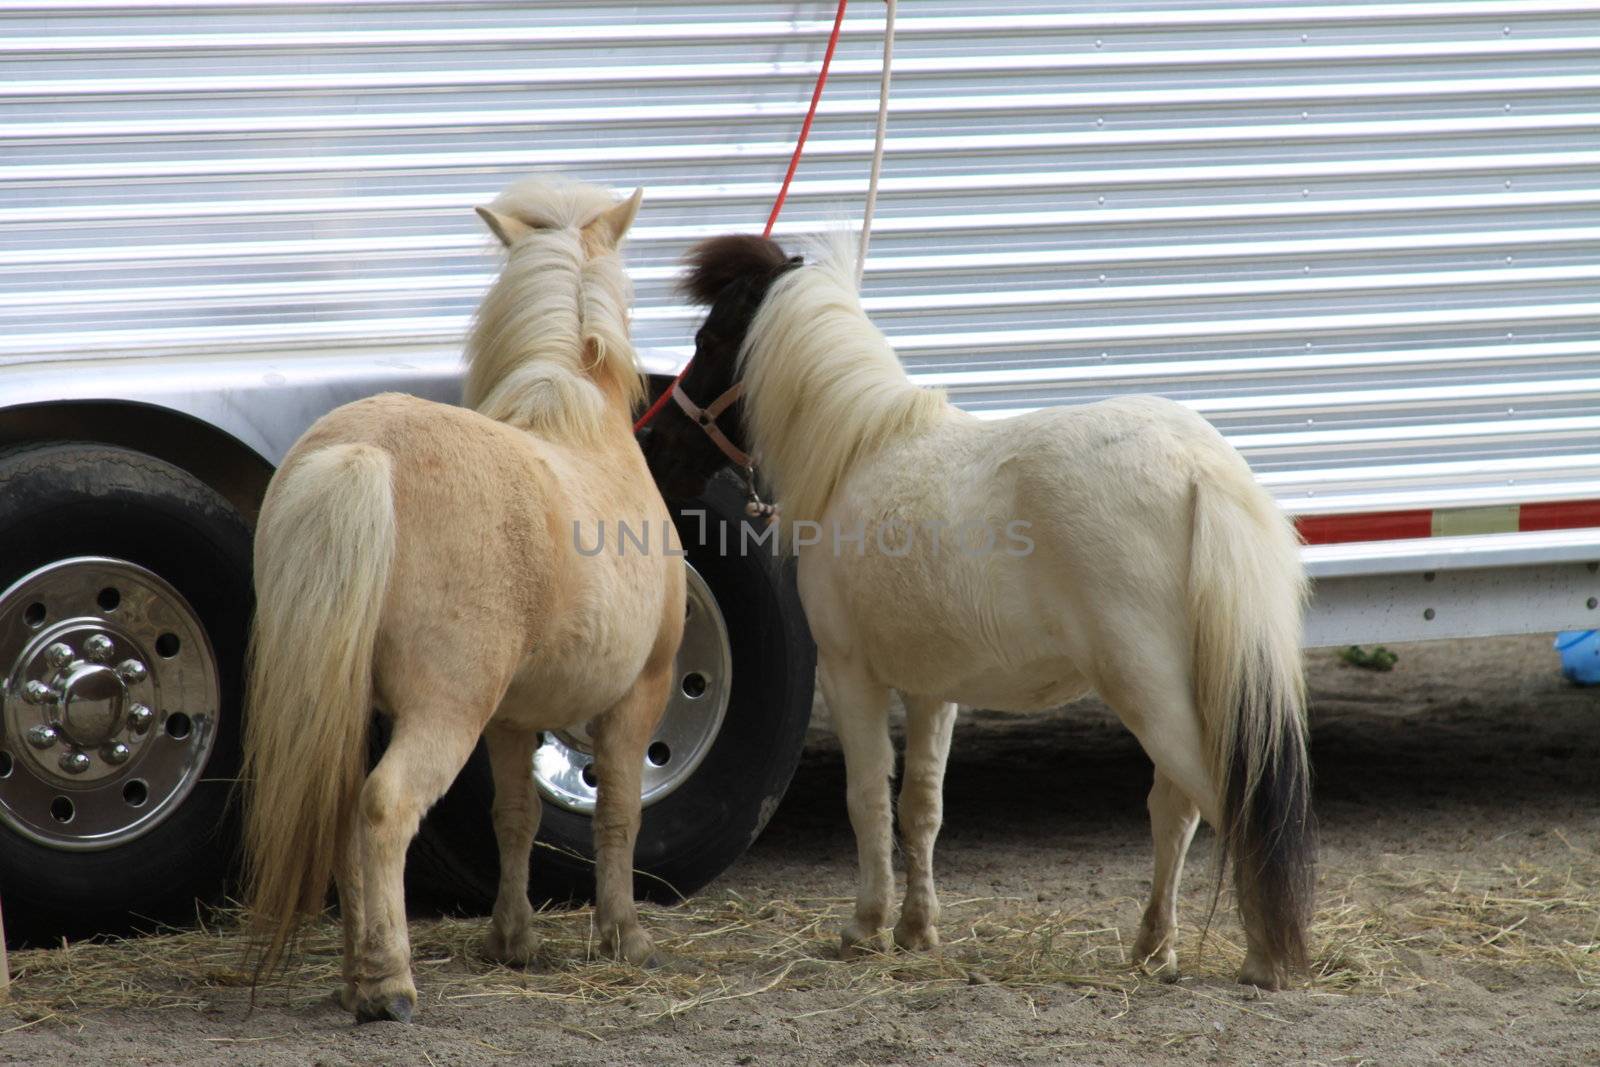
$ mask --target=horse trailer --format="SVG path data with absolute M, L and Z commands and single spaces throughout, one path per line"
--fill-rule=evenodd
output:
M 832 23 L 833 3 L 563 3 L 539 0 L 0 0 L 0 816 L 0 886 L 13 936 L 36 941 L 182 916 L 225 891 L 235 848 L 231 804 L 250 604 L 250 529 L 272 469 L 311 422 L 339 404 L 389 389 L 457 402 L 463 333 L 494 264 L 472 210 L 517 175 L 552 170 L 646 195 L 626 252 L 637 294 L 634 337 L 657 390 L 684 364 L 698 314 L 672 294 L 680 255 L 696 238 L 760 227 L 788 162 Z M 1306 628 L 1312 646 L 1590 628 L 1600 619 L 1600 109 L 1600 9 L 1590 0 L 1302 0 L 1228 5 L 1200 0 L 916 0 L 899 13 L 887 152 L 863 294 L 913 376 L 983 418 L 1142 392 L 1176 398 L 1213 422 L 1298 523 L 1315 589 Z M 761 831 L 794 771 L 810 710 L 813 654 L 785 567 L 719 553 L 704 528 L 745 522 L 733 480 L 700 501 L 672 501 L 693 537 L 690 628 L 667 721 L 673 756 L 647 772 L 640 888 L 669 895 L 712 879 Z M 877 111 L 884 5 L 852 5 L 815 127 L 775 236 L 782 239 L 860 218 Z M 443 905 L 482 906 L 495 882 L 482 759 L 435 811 L 411 858 L 422 889 Z M 553 899 L 586 892 L 589 785 L 584 737 L 548 735 L 531 768 L 548 803 L 534 883 Z

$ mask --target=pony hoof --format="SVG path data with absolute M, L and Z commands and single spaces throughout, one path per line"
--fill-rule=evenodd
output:
M 1287 986 L 1287 978 L 1281 969 L 1268 965 L 1253 965 L 1248 959 L 1238 975 L 1239 984 L 1250 985 L 1266 991 L 1279 991 Z
M 357 1006 L 355 1013 L 357 1024 L 385 1021 L 407 1023 L 411 1021 L 414 1005 L 406 996 L 395 996 L 385 1003 L 378 1004 L 364 1003 Z
M 1175 961 L 1157 964 L 1153 961 L 1148 961 L 1141 966 L 1145 974 L 1149 977 L 1166 984 L 1176 983 L 1181 976 Z
M 600 958 L 623 962 L 642 969 L 655 969 L 661 966 L 662 960 L 653 943 L 646 935 L 639 931 L 622 934 L 618 937 L 602 938 L 599 954 Z
M 484 943 L 483 954 L 487 959 L 502 964 L 515 967 L 528 967 L 538 959 L 539 941 L 529 930 L 524 930 L 508 938 L 497 930 L 491 929 Z
M 840 935 L 840 959 L 847 960 L 857 958 L 872 953 L 881 951 L 881 938 L 877 932 L 863 933 L 852 925 L 844 929 Z
M 1144 974 L 1165 983 L 1174 983 L 1180 978 L 1176 951 L 1170 948 L 1156 950 L 1139 956 L 1139 967 Z
M 912 926 L 901 923 L 896 925 L 893 935 L 895 945 L 902 950 L 908 952 L 918 952 L 931 950 L 939 947 L 940 941 L 937 929 L 930 924 L 919 926 Z
M 335 1000 L 343 1010 L 353 1013 L 357 1011 L 358 999 L 355 984 L 351 982 L 346 982 L 340 986 L 334 995 Z

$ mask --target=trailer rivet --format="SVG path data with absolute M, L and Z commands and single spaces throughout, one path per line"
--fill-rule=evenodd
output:
M 1587 609 L 1593 610 L 1600 604 L 1600 600 L 1594 597 L 1589 597 L 1586 602 Z
M 1429 608 L 1424 611 L 1423 615 L 1424 619 L 1430 621 L 1434 619 L 1436 615 L 1435 609 Z

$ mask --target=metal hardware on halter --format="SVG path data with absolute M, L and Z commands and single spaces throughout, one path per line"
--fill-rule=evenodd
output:
M 747 500 L 744 513 L 751 518 L 762 518 L 770 522 L 775 521 L 778 511 L 778 505 L 762 501 L 756 487 L 754 464 L 740 468 L 740 473 L 745 485 Z

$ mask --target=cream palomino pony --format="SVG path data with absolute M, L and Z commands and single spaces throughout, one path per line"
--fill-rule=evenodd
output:
M 892 890 L 889 691 L 899 690 L 907 712 L 905 764 L 898 807 L 908 884 L 893 940 L 907 950 L 938 944 L 932 849 L 942 818 L 942 784 L 957 702 L 997 709 L 1046 709 L 1096 689 L 1136 736 L 1156 767 L 1148 802 L 1155 845 L 1154 888 L 1135 945 L 1144 966 L 1176 976 L 1176 891 L 1186 853 L 1200 816 L 1218 829 L 1222 862 L 1231 859 L 1248 948 L 1240 980 L 1277 989 L 1305 962 L 1305 926 L 1312 894 L 1314 849 L 1299 642 L 1305 583 L 1294 530 L 1236 453 L 1203 418 L 1156 397 L 1126 398 L 984 422 L 908 381 L 892 349 L 861 311 L 854 280 L 854 249 L 842 238 L 805 267 L 767 239 L 734 236 L 707 241 L 692 252 L 685 291 L 711 307 L 681 388 L 683 412 L 722 411 L 712 420 L 733 449 L 753 451 L 777 494 L 788 539 L 799 553 L 799 592 L 818 648 L 820 680 L 847 758 L 848 810 L 857 838 L 861 879 L 854 917 L 841 932 L 844 954 L 875 942 L 888 918 Z M 671 405 L 658 416 L 645 448 L 665 492 L 693 495 L 729 451 Z M 717 407 L 742 375 L 743 399 Z
M 344 933 L 343 1001 L 359 1020 L 409 1018 L 415 1003 L 402 881 L 405 853 L 424 813 L 448 788 L 482 735 L 488 743 L 494 781 L 493 819 L 502 872 L 487 939 L 489 956 L 523 964 L 535 953 L 526 884 L 541 805 L 530 768 L 540 731 L 589 726 L 596 748 L 597 930 L 602 951 L 642 964 L 653 954 L 633 904 L 632 857 L 640 816 L 640 774 L 647 744 L 664 709 L 685 612 L 684 565 L 667 553 L 582 556 L 574 542 L 574 528 L 619 520 L 661 527 L 669 516 L 631 433 L 630 414 L 643 390 L 627 328 L 630 288 L 616 249 L 636 214 L 640 193 L 619 204 L 598 187 L 530 179 L 512 186 L 480 214 L 508 249 L 504 268 L 479 309 L 470 340 L 465 409 L 389 393 L 346 405 L 323 417 L 298 441 L 272 480 L 261 511 L 255 546 L 256 613 L 246 725 L 245 799 L 248 893 L 261 969 L 278 963 L 303 920 L 322 911 L 330 880 L 336 880 Z M 374 706 L 392 719 L 392 739 L 369 776 L 367 737 Z

